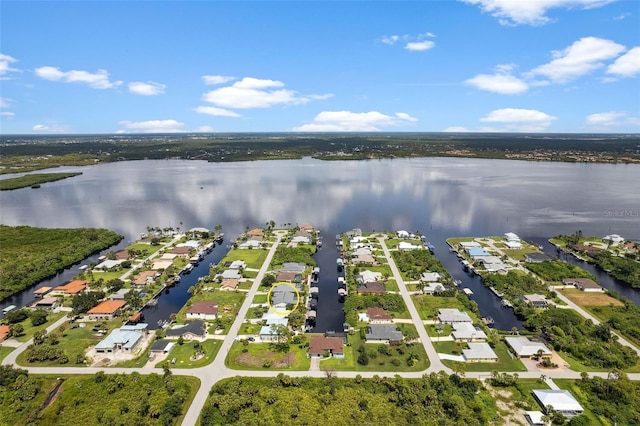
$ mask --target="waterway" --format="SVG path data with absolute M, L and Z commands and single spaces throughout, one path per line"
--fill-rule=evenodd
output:
M 510 310 L 501 307 L 497 298 L 483 286 L 478 278 L 464 273 L 456 257 L 450 254 L 445 240 L 450 237 L 500 235 L 506 232 L 515 232 L 528 241 L 544 241 L 557 234 L 574 232 L 579 229 L 586 235 L 619 234 L 634 241 L 640 241 L 640 217 L 636 215 L 617 215 L 616 211 L 640 211 L 640 167 L 631 165 L 555 163 L 476 159 L 432 158 L 327 162 L 305 158 L 301 160 L 217 163 L 177 160 L 153 160 L 122 162 L 84 167 L 58 168 L 54 171 L 81 171 L 81 176 L 45 184 L 40 188 L 0 192 L 0 224 L 51 227 L 99 227 L 111 229 L 125 235 L 124 245 L 134 240 L 149 226 L 190 228 L 222 226 L 229 242 L 247 227 L 261 226 L 273 219 L 278 226 L 313 224 L 324 237 L 324 247 L 315 255 L 322 271 L 317 329 L 341 329 L 341 306 L 336 298 L 337 276 L 333 276 L 337 254 L 333 242 L 334 235 L 357 227 L 367 231 L 400 230 L 421 231 L 435 247 L 435 253 L 454 277 L 471 289 L 483 315 L 493 317 L 498 327 L 508 329 L 519 324 Z M 187 288 L 205 271 L 197 268 L 159 300 L 157 317 L 167 317 L 188 298 Z M 612 279 L 600 279 L 603 285 L 640 304 L 640 293 Z M 24 305 L 42 283 L 0 304 Z M 74 277 L 77 265 L 45 284 L 56 285 Z M 218 247 L 199 268 L 206 268 L 224 255 L 224 247 Z M 156 316 L 149 312 L 150 323 Z M 544 248 L 551 255 L 555 250 Z M 326 305 L 325 299 L 336 304 Z

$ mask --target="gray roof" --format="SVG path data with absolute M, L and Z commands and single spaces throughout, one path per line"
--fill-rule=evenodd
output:
M 524 255 L 527 261 L 534 262 L 539 262 L 552 260 L 552 258 L 544 253 L 540 253 L 534 252 L 536 253 L 527 253 Z
M 285 262 L 282 267 L 281 266 L 280 272 L 289 272 L 302 273 L 304 272 L 306 268 L 306 264 L 302 263 L 289 262 Z
M 298 297 L 293 289 L 288 285 L 278 285 L 274 287 L 271 293 L 271 305 L 290 304 L 294 304 L 298 302 Z
M 403 337 L 402 333 L 398 331 L 395 325 L 384 325 L 369 325 L 367 329 L 368 333 L 366 333 L 365 338 L 367 340 L 378 340 L 401 341 Z
M 170 347 L 169 348 L 174 344 L 168 340 L 161 339 L 154 342 L 155 343 L 151 346 L 150 351 L 154 352 L 157 351 L 163 351 L 167 350 L 168 345 Z
M 530 341 L 527 337 L 521 336 L 508 336 L 504 338 L 504 339 L 507 344 L 515 351 L 518 356 L 533 356 L 537 354 L 538 350 L 542 350 L 544 354 L 549 355 L 553 352 L 545 345 L 541 342 Z
M 466 312 L 462 312 L 457 309 L 453 308 L 444 308 L 439 310 L 438 319 L 443 323 L 466 322 L 472 322 L 472 320 Z
M 193 334 L 199 336 L 205 336 L 205 323 L 201 319 L 186 323 L 184 326 L 177 328 L 173 328 L 165 330 L 165 335 L 175 337 L 183 335 L 188 333 Z
M 488 343 L 468 343 L 469 349 L 463 349 L 463 355 L 466 360 L 475 359 L 498 359 L 498 357 Z
M 553 407 L 553 409 L 562 413 L 573 412 L 582 412 L 583 408 L 568 390 L 532 390 L 535 397 L 545 410 L 549 406 Z
M 98 343 L 95 347 L 97 349 L 114 349 L 118 345 L 122 345 L 123 349 L 130 349 L 134 347 L 142 337 L 142 333 L 137 331 L 117 329 L 114 329 L 107 337 Z

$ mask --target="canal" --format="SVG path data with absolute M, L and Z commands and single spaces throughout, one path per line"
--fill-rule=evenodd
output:
M 337 280 L 339 275 L 337 270 L 336 259 L 340 257 L 336 247 L 334 236 L 340 231 L 322 231 L 323 241 L 322 247 L 318 249 L 313 257 L 320 269 L 318 288 L 319 288 L 316 324 L 312 331 L 315 333 L 322 333 L 328 331 L 342 332 L 343 328 L 343 324 L 345 320 L 343 305 L 339 300 L 337 292 L 338 286 Z

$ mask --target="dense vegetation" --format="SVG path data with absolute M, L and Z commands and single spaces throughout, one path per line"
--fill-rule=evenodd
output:
M 429 271 L 434 272 L 438 272 L 445 276 L 449 275 L 438 259 L 427 250 L 399 250 L 391 252 L 395 263 L 399 270 L 412 280 L 416 280 L 420 278 L 422 273 Z
M 34 186 L 38 186 L 43 183 L 56 181 L 83 174 L 78 172 L 72 172 L 68 173 L 54 173 L 34 174 L 26 175 L 19 177 L 0 180 L 0 190 L 11 190 Z
M 433 373 L 420 379 L 386 378 L 362 379 L 339 379 L 330 376 L 324 379 L 292 378 L 282 374 L 275 378 L 233 378 L 217 383 L 212 389 L 208 400 L 201 414 L 201 425 L 238 424 L 286 425 L 295 424 L 363 424 L 398 425 L 416 424 L 427 425 L 484 425 L 497 417 L 495 403 L 479 381 L 441 373 Z
M 640 382 L 629 380 L 623 372 L 617 374 L 613 374 L 607 379 L 596 377 L 589 378 L 585 373 L 581 379 L 574 382 L 574 386 L 578 388 L 586 401 L 586 407 L 595 414 L 610 420 L 615 424 L 622 425 L 636 425 L 640 424 L 640 388 Z
M 585 319 L 573 310 L 556 308 L 533 312 L 527 319 L 525 323 L 527 327 L 544 333 L 551 343 L 554 349 L 567 352 L 587 366 L 610 369 L 623 369 L 631 367 L 638 363 L 638 355 L 636 351 L 619 343 L 611 332 L 611 326 L 605 322 L 595 326 L 591 321 Z
M 61 385 L 61 392 L 49 407 L 43 407 L 43 401 L 59 382 L 54 376 L 30 376 L 23 370 L 17 370 L 4 365 L 0 369 L 0 425 L 38 425 L 42 426 L 87 425 L 177 425 L 181 416 L 186 410 L 185 403 L 191 399 L 197 386 L 193 378 L 174 376 L 166 369 L 164 375 L 152 374 L 143 376 L 135 372 L 127 375 L 121 374 L 107 375 L 101 372 L 93 376 L 76 376 L 65 378 Z
M 596 264 L 607 271 L 616 278 L 628 284 L 634 288 L 640 288 L 640 262 L 628 257 L 613 256 L 610 252 L 602 250 L 590 257 Z
M 274 138 L 274 134 L 240 134 L 178 135 L 34 136 L 0 135 L 2 149 L 0 173 L 11 173 L 55 167 L 61 165 L 79 165 L 126 160 L 181 158 L 211 161 L 250 161 L 270 159 L 296 159 L 307 157 L 336 160 L 381 158 L 447 156 L 483 158 L 505 158 L 541 161 L 640 162 L 640 155 L 637 150 L 640 138 L 636 135 L 600 135 L 596 140 L 580 135 L 562 135 L 561 141 L 548 135 L 480 134 L 439 134 L 417 133 L 369 134 L 296 134 L 286 133 Z
M 623 299 L 624 306 L 595 306 L 590 308 L 595 314 L 606 319 L 606 323 L 610 325 L 614 329 L 629 337 L 640 347 L 640 306 L 636 305 L 631 301 L 627 299 Z
M 527 294 L 540 293 L 545 294 L 548 290 L 547 286 L 524 272 L 515 270 L 511 270 L 506 275 L 496 274 L 488 274 L 483 277 L 483 281 L 486 285 L 491 286 L 511 297 L 520 296 Z
M 305 247 L 287 247 L 279 244 L 272 260 L 272 266 L 281 266 L 283 263 L 288 262 L 303 263 L 307 265 L 315 266 L 316 263 L 312 256 L 313 252 Z
M 551 261 L 545 261 L 537 263 L 527 262 L 526 267 L 547 281 L 560 282 L 564 279 L 569 278 L 588 278 L 597 282 L 597 279 L 590 273 L 576 266 L 561 260 L 553 260 Z
M 124 237 L 114 232 L 104 229 L 86 228 L 73 228 L 69 229 L 57 228 L 38 228 L 26 226 L 13 227 L 0 224 L 0 300 L 4 299 L 80 261 L 93 253 L 104 249 L 120 241 Z

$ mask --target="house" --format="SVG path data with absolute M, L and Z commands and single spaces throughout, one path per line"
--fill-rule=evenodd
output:
M 268 320 L 266 325 L 262 326 L 259 335 L 261 341 L 266 342 L 276 342 L 279 338 L 276 327 L 272 326 L 282 325 L 287 326 L 288 324 L 288 319 L 282 316 L 279 318 L 273 318 Z
M 408 232 L 404 230 L 400 230 L 396 232 L 397 237 L 400 239 L 408 239 L 409 237 L 409 232 Z
M 410 250 L 423 249 L 424 247 L 407 242 L 406 242 L 403 241 L 398 244 L 398 249 L 401 250 Z
M 111 320 L 115 318 L 126 304 L 126 301 L 122 300 L 105 300 L 100 303 L 96 306 L 87 312 L 88 316 L 88 320 L 92 321 Z
M 357 255 L 353 258 L 353 262 L 356 264 L 367 264 L 371 265 L 376 264 L 376 260 L 373 256 L 369 254 L 364 254 L 366 255 Z
M 177 246 L 172 249 L 171 249 L 170 253 L 173 254 L 180 256 L 188 256 L 192 250 L 192 248 L 188 246 L 181 246 L 179 247 Z
M 148 324 L 140 323 L 141 324 L 124 326 L 114 330 L 104 339 L 95 346 L 95 351 L 98 353 L 114 353 L 118 352 L 133 353 L 144 337 L 147 334 Z
M 576 244 L 574 245 L 570 245 L 569 248 L 575 251 L 586 254 L 586 255 L 593 256 L 600 252 L 602 249 L 596 247 L 583 244 Z
M 227 268 L 230 269 L 236 270 L 243 269 L 243 270 L 247 268 L 247 265 L 245 261 L 241 260 L 235 260 L 228 264 Z
M 308 354 L 308 357 L 322 357 L 326 351 L 332 356 L 336 358 L 344 358 L 343 342 L 341 338 L 337 337 L 313 336 L 310 339 Z
M 552 355 L 552 351 L 547 346 L 540 342 L 532 341 L 523 336 L 508 336 L 504 338 L 507 345 L 510 347 L 517 357 L 522 358 L 530 358 L 537 355 L 541 350 L 542 355 L 548 357 Z
M 611 242 L 612 245 L 616 245 L 617 244 L 622 243 L 626 240 L 624 238 L 617 234 L 610 234 L 612 235 L 607 235 L 602 239 L 605 241 Z
M 197 249 L 201 246 L 201 242 L 196 240 L 189 240 L 185 242 L 177 244 L 176 247 L 188 247 L 191 249 Z
M 261 244 L 261 240 L 257 240 L 252 238 L 239 244 L 238 247 L 240 249 L 256 249 L 260 248 Z
M 286 310 L 286 305 L 295 305 L 298 301 L 298 296 L 295 291 L 291 286 L 287 285 L 277 285 L 272 288 L 271 293 L 271 304 L 275 309 L 282 310 Z
M 108 259 L 107 259 L 95 266 L 94 269 L 101 270 L 110 270 L 117 267 L 123 263 L 125 262 L 125 260 L 119 259 L 114 260 Z
M 376 307 L 371 307 L 367 309 L 366 317 L 369 323 L 372 324 L 389 324 L 393 322 L 393 317 L 385 312 L 384 308 Z
M 570 419 L 583 413 L 584 409 L 568 390 L 533 390 L 534 397 L 546 413 L 548 407 Z
M 357 294 L 383 294 L 387 292 L 386 288 L 383 283 L 377 282 L 367 282 L 357 288 Z
M 84 291 L 87 287 L 88 281 L 80 280 L 73 280 L 63 285 L 55 287 L 50 293 L 51 296 L 60 296 L 75 295 L 80 293 Z
M 361 236 L 362 236 L 362 230 L 359 228 L 354 228 L 353 230 L 349 231 L 346 232 L 347 237 L 350 238 Z
M 182 336 L 186 340 L 196 339 L 205 337 L 206 333 L 205 324 L 202 320 L 194 320 L 196 321 L 189 322 L 182 326 L 165 330 L 165 337 L 178 337 Z
M 374 272 L 367 270 L 363 270 L 358 276 L 358 278 L 362 283 L 375 282 L 381 278 L 382 278 L 382 274 L 379 272 Z
M 250 230 L 245 234 L 249 237 L 253 237 L 255 236 L 260 237 L 264 237 L 264 233 L 263 229 L 257 228 L 255 228 Z
M 545 261 L 550 261 L 553 259 L 552 258 L 544 253 L 534 252 L 536 253 L 525 253 L 524 255 L 526 263 L 527 262 L 535 263 L 539 263 Z
M 438 310 L 438 319 L 441 323 L 446 324 L 450 324 L 467 322 L 472 323 L 472 320 L 466 312 L 462 312 L 457 309 L 453 308 L 443 308 Z
M 237 279 L 223 279 L 221 283 L 221 285 L 220 289 L 223 290 L 235 290 L 238 288 L 239 284 L 239 280 Z
M 300 283 L 302 280 L 302 275 L 298 273 L 294 272 L 278 272 L 276 276 L 276 282 L 283 282 Z
M 508 242 L 519 242 L 521 241 L 520 237 L 516 234 L 511 232 L 508 232 L 504 234 L 505 240 Z
M 217 302 L 209 301 L 198 301 L 193 304 L 186 312 L 186 319 L 191 319 L 214 320 L 217 318 L 218 312 L 219 307 Z
M 467 249 L 469 256 L 476 258 L 474 257 L 490 256 L 490 254 L 481 247 L 470 247 Z
M 367 328 L 367 333 L 365 334 L 365 338 L 366 342 L 371 343 L 398 343 L 402 341 L 403 337 L 402 333 L 398 331 L 395 325 L 387 325 L 377 324 L 375 325 L 369 325 Z
M 548 423 L 543 420 L 544 414 L 540 411 L 525 411 L 525 417 L 530 426 L 546 426 L 547 424 Z
M 424 294 L 433 294 L 437 292 L 444 291 L 444 288 L 445 289 L 443 284 L 438 282 L 430 282 L 425 286 L 424 286 L 422 290 Z
M 460 242 L 459 245 L 462 249 L 467 249 L 473 247 L 481 247 L 481 244 L 475 241 L 470 241 L 472 242 Z
M 297 231 L 293 236 L 291 241 L 292 243 L 301 244 L 311 244 L 311 237 L 309 233 L 305 231 Z
M 35 297 L 42 297 L 46 294 L 51 290 L 52 290 L 52 287 L 42 287 L 34 291 L 34 293 Z
M 451 334 L 454 340 L 459 341 L 469 342 L 480 341 L 485 341 L 487 337 L 484 331 L 479 327 L 474 326 L 471 322 L 459 322 L 451 324 L 453 329 Z
M 361 256 L 370 256 L 372 255 L 372 251 L 370 247 L 358 247 L 354 249 L 353 245 L 352 247 L 351 258 L 353 259 L 357 258 Z
M 160 259 L 162 260 L 157 260 L 152 264 L 151 269 L 155 271 L 165 270 L 171 266 L 172 266 L 173 262 L 172 260 L 164 260 Z
M 466 362 L 498 362 L 498 357 L 488 343 L 483 342 L 481 343 L 468 343 L 468 349 L 463 349 L 463 356 Z
M 136 276 L 132 282 L 132 285 L 138 287 L 143 287 L 149 284 L 153 283 L 153 282 L 160 274 L 156 271 L 152 270 L 150 271 L 145 271 L 141 272 Z
M 303 263 L 287 262 L 286 261 L 280 269 L 279 272 L 292 272 L 296 273 L 303 274 L 306 269 L 307 265 Z
M 309 233 L 313 232 L 314 228 L 312 225 L 307 224 L 299 227 L 300 232 L 301 231 L 304 231 Z
M 542 308 L 546 308 L 550 305 L 550 301 L 545 298 L 544 296 L 537 294 L 530 294 L 526 295 L 522 295 L 525 302 L 534 307 Z
M 38 300 L 31 306 L 35 309 L 40 309 L 49 311 L 53 311 L 61 305 L 59 298 L 55 297 L 45 297 Z
M 127 321 L 127 324 L 132 324 L 130 325 L 137 324 L 141 321 L 143 317 L 141 313 L 140 312 L 136 312 L 129 317 Z
M 442 277 L 440 273 L 436 272 L 426 272 L 421 275 L 420 281 L 425 282 L 435 282 L 439 281 L 441 277 Z
M 107 299 L 112 300 L 125 300 L 125 295 L 132 290 L 127 288 L 123 288 L 108 296 Z
M 121 260 L 129 260 L 131 257 L 129 251 L 126 249 L 122 250 L 121 250 L 115 253 L 116 259 Z
M 162 339 L 158 340 L 156 340 L 153 344 L 150 349 L 150 352 L 156 354 L 168 354 L 171 350 L 175 343 L 168 340 Z
M 572 285 L 581 290 L 587 292 L 604 292 L 604 289 L 592 280 L 587 278 L 567 278 L 563 280 L 563 284 L 568 285 Z
M 10 330 L 10 327 L 7 325 L 0 325 L 0 342 L 1 342 L 8 338 Z
M 222 277 L 223 281 L 227 279 L 234 279 L 238 280 L 242 279 L 242 275 L 240 274 L 239 270 L 235 269 L 228 269 L 217 275 Z

